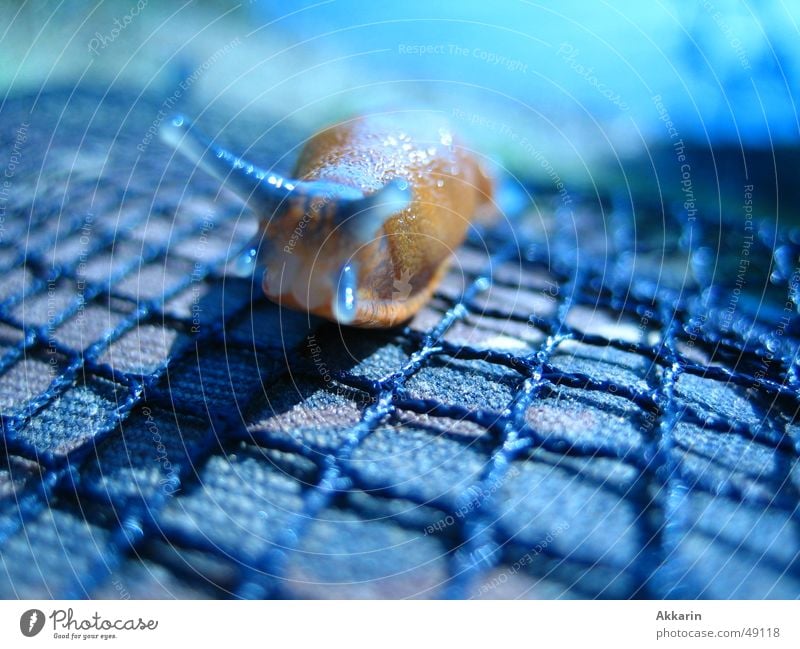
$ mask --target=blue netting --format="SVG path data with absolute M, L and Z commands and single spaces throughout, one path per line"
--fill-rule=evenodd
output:
M 12 181 L 0 247 L 0 397 L 4 445 L 0 476 L 0 595 L 7 597 L 415 597 L 797 597 L 798 489 L 796 242 L 768 217 L 755 221 L 747 288 L 735 284 L 741 234 L 726 239 L 726 228 L 627 192 L 582 197 L 567 220 L 555 197 L 536 187 L 537 205 L 516 217 L 512 236 L 501 226 L 474 233 L 434 300 L 409 326 L 391 331 L 347 331 L 271 305 L 249 282 L 224 275 L 225 259 L 252 233 L 254 217 L 155 141 L 137 150 L 160 105 L 119 92 L 100 97 L 89 89 L 8 100 L 2 109 L 2 151 L 20 142 L 19 126 L 29 124 Z M 710 258 L 722 269 L 709 278 Z

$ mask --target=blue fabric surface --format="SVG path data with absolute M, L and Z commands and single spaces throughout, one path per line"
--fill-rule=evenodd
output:
M 631 226 L 617 220 L 610 240 L 597 225 L 599 207 L 587 199 L 581 227 L 558 218 L 519 215 L 516 244 L 502 231 L 484 231 L 459 252 L 459 262 L 429 305 L 410 325 L 390 331 L 350 331 L 275 307 L 250 282 L 225 275 L 225 257 L 248 239 L 254 220 L 235 203 L 154 141 L 142 157 L 135 148 L 159 106 L 121 91 L 100 100 L 90 89 L 9 100 L 0 113 L 4 148 L 25 119 L 31 124 L 0 241 L 0 409 L 4 442 L 0 477 L 0 597 L 796 597 L 800 595 L 798 498 L 800 494 L 796 309 L 781 334 L 775 333 L 791 282 L 786 274 L 755 310 L 743 299 L 731 322 L 723 317 L 731 285 L 709 291 L 701 266 L 687 272 L 686 220 L 667 213 L 667 243 L 634 241 Z M 644 257 L 660 251 L 667 261 L 655 268 L 626 254 L 638 247 Z M 754 243 L 758 255 L 771 260 L 774 243 L 767 233 Z

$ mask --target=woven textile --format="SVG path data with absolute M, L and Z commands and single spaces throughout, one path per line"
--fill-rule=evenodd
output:
M 133 94 L 69 89 L 7 100 L 0 113 L 0 149 L 9 157 L 0 249 L 0 405 L 3 439 L 0 482 L 0 597 L 344 597 L 795 598 L 800 594 L 798 504 L 798 389 L 795 251 L 793 236 L 753 220 L 748 287 L 733 293 L 741 248 L 679 209 L 657 207 L 604 189 L 602 197 L 576 197 L 567 214 L 562 197 L 534 187 L 535 204 L 499 224 L 474 232 L 435 298 L 408 326 L 388 331 L 353 331 L 275 307 L 248 281 L 225 275 L 226 261 L 254 232 L 254 217 L 215 184 L 147 135 L 161 106 Z M 709 255 L 734 269 L 708 284 Z M 284 153 L 280 141 L 259 154 L 268 165 Z

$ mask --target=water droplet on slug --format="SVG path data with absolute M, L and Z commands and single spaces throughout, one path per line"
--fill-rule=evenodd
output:
M 233 271 L 237 276 L 244 277 L 252 275 L 255 269 L 258 250 L 256 247 L 249 246 L 239 253 L 236 257 L 233 264 Z

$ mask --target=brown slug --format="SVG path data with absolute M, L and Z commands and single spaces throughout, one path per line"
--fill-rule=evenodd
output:
M 380 114 L 354 118 L 327 128 L 309 139 L 301 152 L 291 180 L 269 173 L 217 146 L 202 135 L 182 115 L 170 119 L 161 136 L 197 164 L 221 180 L 251 206 L 260 219 L 258 234 L 240 259 L 264 270 L 262 286 L 267 297 L 284 306 L 300 309 L 340 323 L 360 327 L 391 327 L 410 319 L 430 297 L 446 271 L 449 260 L 463 240 L 476 213 L 492 199 L 492 183 L 474 155 L 460 145 L 439 115 L 426 112 L 397 116 Z

